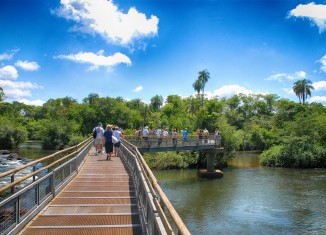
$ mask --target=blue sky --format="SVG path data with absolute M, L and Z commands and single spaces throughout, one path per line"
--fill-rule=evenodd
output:
M 132 0 L 114 1 L 96 0 L 0 0 L 0 85 L 4 90 L 7 102 L 18 101 L 28 104 L 41 105 L 48 100 L 69 96 L 80 102 L 91 93 L 97 93 L 101 97 L 121 97 L 127 100 L 139 98 L 146 102 L 156 95 L 166 96 L 171 95 L 190 96 L 195 94 L 192 84 L 197 80 L 199 70 L 207 69 L 210 73 L 210 79 L 207 83 L 205 89 L 206 96 L 230 97 L 237 93 L 252 94 L 276 94 L 283 98 L 299 101 L 292 91 L 293 83 L 299 79 L 310 79 L 316 88 L 308 102 L 319 102 L 326 105 L 326 1 L 272 0 Z

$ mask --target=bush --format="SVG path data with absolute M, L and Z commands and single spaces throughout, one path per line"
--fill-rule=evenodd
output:
M 326 151 L 324 147 L 319 145 L 310 143 L 308 137 L 302 136 L 304 137 L 297 137 L 293 138 L 283 145 L 276 145 L 265 151 L 260 155 L 260 164 L 266 166 L 300 168 L 307 168 L 326 167 Z
M 264 151 L 259 157 L 259 161 L 261 165 L 266 166 L 278 167 L 281 166 L 280 159 L 279 159 L 281 155 L 283 150 L 283 146 L 279 145 L 274 145 L 276 146 L 273 146 L 269 149 Z
M 27 141 L 27 131 L 24 127 L 12 124 L 13 123 L 6 122 L 2 122 L 2 124 L 0 127 L 0 149 L 13 149 L 17 148 L 20 144 Z
M 146 161 L 150 168 L 155 169 L 170 169 L 189 168 L 187 167 L 196 165 L 199 159 L 198 155 L 194 152 L 185 151 L 186 152 L 169 152 L 149 153 L 145 153 L 144 156 L 145 161 Z
M 67 125 L 64 124 L 60 122 L 48 122 L 47 125 L 43 126 L 42 134 L 42 138 L 43 142 L 42 145 L 43 149 L 62 149 L 68 146 L 70 133 L 67 129 Z
M 78 144 L 82 142 L 84 140 L 83 136 L 79 135 L 75 135 L 71 136 L 68 144 L 69 146 L 73 146 Z

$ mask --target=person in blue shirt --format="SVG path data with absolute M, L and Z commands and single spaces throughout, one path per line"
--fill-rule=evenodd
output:
M 183 131 L 182 136 L 183 134 L 183 143 L 184 145 L 187 141 L 188 134 L 188 130 L 186 127 Z
M 107 125 L 106 127 L 106 131 L 104 132 L 105 140 L 105 150 L 107 154 L 107 156 L 106 160 L 111 160 L 111 155 L 113 151 L 113 147 L 112 136 L 113 134 L 112 129 L 112 125 Z

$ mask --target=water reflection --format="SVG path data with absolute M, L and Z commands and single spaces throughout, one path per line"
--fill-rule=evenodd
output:
M 258 167 L 258 153 L 238 153 L 235 158 L 229 162 L 230 167 L 224 170 L 224 178 L 215 180 L 198 179 L 195 170 L 182 170 L 158 171 L 154 172 L 161 186 L 184 221 L 192 234 L 324 234 L 326 230 L 326 200 L 324 196 L 326 192 L 326 169 L 311 169 L 305 170 Z

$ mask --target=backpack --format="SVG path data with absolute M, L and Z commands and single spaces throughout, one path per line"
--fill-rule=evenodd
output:
M 93 132 L 93 137 L 95 140 L 97 136 L 97 132 L 96 127 Z

